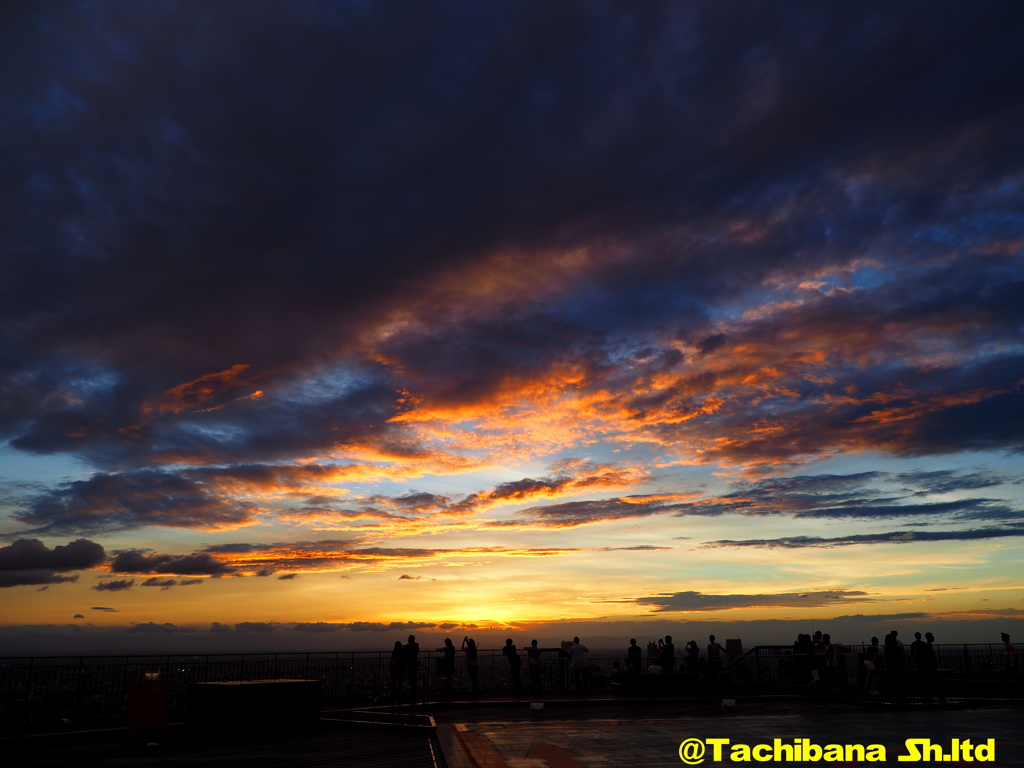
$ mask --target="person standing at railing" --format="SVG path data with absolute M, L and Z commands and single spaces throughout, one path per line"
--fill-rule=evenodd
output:
M 514 690 L 519 690 L 520 684 L 521 661 L 512 639 L 508 638 L 505 645 L 502 649 L 502 653 L 508 659 L 510 676 Z
M 928 631 L 925 635 L 924 662 L 927 670 L 932 676 L 937 675 L 938 666 L 934 648 L 934 634 Z
M 642 668 L 642 653 L 641 649 L 637 644 L 636 639 L 631 639 L 629 648 L 627 650 L 627 655 L 630 668 L 635 672 L 641 672 Z
M 1015 648 L 1011 641 L 1010 635 L 1006 633 L 1001 633 L 1001 638 L 1004 644 L 1004 676 L 1007 681 L 1011 681 L 1016 679 L 1017 671 L 1017 661 Z
M 838 660 L 836 647 L 832 644 L 830 634 L 826 633 L 822 635 L 823 651 L 823 663 L 822 667 L 823 687 L 826 693 L 830 692 L 837 683 L 837 670 Z
M 867 678 L 865 687 L 868 689 L 870 695 L 880 695 L 879 686 L 879 669 L 881 665 L 881 652 L 878 637 L 871 637 L 871 643 L 866 654 L 867 658 L 864 661 L 864 666 L 867 671 Z
M 905 654 L 905 648 L 904 644 L 898 637 L 898 631 L 893 629 L 890 633 L 895 643 L 901 652 Z M 905 666 L 905 660 L 904 663 Z
M 915 669 L 919 671 L 923 670 L 923 648 L 925 645 L 921 632 L 914 632 L 915 639 L 911 644 L 911 658 L 914 665 Z
M 920 650 L 922 670 L 927 693 L 931 694 L 933 688 L 938 686 L 938 673 L 937 662 L 933 645 L 934 641 L 934 637 L 933 633 L 929 632 L 925 634 L 925 642 Z
M 479 658 L 476 644 L 474 640 L 465 636 L 462 645 L 462 649 L 466 655 L 467 672 L 471 682 L 474 694 L 475 695 L 479 694 Z
M 929 681 L 926 666 L 926 662 L 925 657 L 927 644 L 923 641 L 921 632 L 915 632 L 915 640 L 911 643 L 910 650 L 911 659 L 914 669 L 914 676 L 922 687 L 927 687 Z
M 452 641 L 450 638 L 445 638 L 443 647 L 436 649 L 443 654 L 437 666 L 437 673 L 442 681 L 442 693 L 450 698 L 452 687 L 452 678 L 454 674 L 456 650 Z
M 699 646 L 696 640 L 691 640 L 686 644 L 685 649 L 687 656 L 687 673 L 696 674 L 699 670 L 699 655 L 700 651 Z
M 395 642 L 390 661 L 390 674 L 392 697 L 396 700 L 400 695 L 407 667 L 405 651 L 400 640 Z
M 419 664 L 419 646 L 415 639 L 415 635 L 409 635 L 408 642 L 404 648 L 405 654 L 405 664 L 408 677 L 410 694 L 411 698 L 415 699 L 417 695 Z
M 794 658 L 795 680 L 797 685 L 810 687 L 816 694 L 820 675 L 817 668 L 814 642 L 810 634 L 799 634 L 793 650 Z
M 660 665 L 662 668 L 663 673 L 673 673 L 675 670 L 674 646 L 671 635 L 667 635 L 661 650 Z
M 707 647 L 708 663 L 708 668 L 709 674 L 714 675 L 721 671 L 721 654 L 729 655 L 727 651 L 717 642 L 714 635 L 709 635 L 709 643 Z
M 581 643 L 579 637 L 574 637 L 573 644 L 569 649 L 570 663 L 573 674 L 574 682 L 577 693 L 581 693 L 585 690 L 590 690 L 587 657 L 589 651 L 587 647 Z
M 534 695 L 539 695 L 542 689 L 541 680 L 542 663 L 541 662 L 541 651 L 538 646 L 538 641 L 533 639 L 530 645 L 526 650 L 528 658 L 528 669 L 530 678 L 531 688 Z
M 892 695 L 900 695 L 903 691 L 905 672 L 905 651 L 894 630 L 884 637 L 884 650 L 886 677 L 888 686 L 887 690 Z

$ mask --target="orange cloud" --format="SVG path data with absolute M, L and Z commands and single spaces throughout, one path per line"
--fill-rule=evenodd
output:
M 923 415 L 940 411 L 956 406 L 976 403 L 1007 392 L 1009 390 L 997 390 L 985 388 L 980 388 L 969 392 L 946 394 L 939 394 L 923 398 L 915 399 L 908 403 L 890 408 L 877 410 L 853 420 L 857 422 L 875 422 L 883 424 L 918 418 Z M 889 396 L 886 400 L 895 400 L 898 396 Z
M 164 413 L 178 413 L 185 410 L 196 409 L 213 398 L 227 394 L 244 384 L 247 380 L 242 376 L 251 366 L 243 364 L 237 364 L 226 370 L 202 376 L 191 381 L 180 384 L 167 390 L 163 394 L 142 403 L 142 412 L 148 417 Z
M 429 549 L 358 547 L 349 542 L 298 542 L 266 545 L 229 545 L 210 548 L 206 551 L 216 555 L 218 560 L 236 569 L 252 574 L 265 574 L 279 570 L 298 573 L 357 570 L 366 572 L 381 571 L 393 566 L 447 565 L 473 559 L 498 557 L 544 558 L 586 551 L 572 548 L 515 548 L 496 546 L 480 546 L 457 549 Z

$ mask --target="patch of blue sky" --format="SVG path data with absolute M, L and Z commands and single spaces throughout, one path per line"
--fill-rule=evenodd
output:
M 853 287 L 868 290 L 880 287 L 887 282 L 892 279 L 892 273 L 882 269 L 872 264 L 865 264 L 852 272 L 851 282 Z
M 320 405 L 335 402 L 349 394 L 381 383 L 385 376 L 379 369 L 360 362 L 343 361 L 297 377 L 276 387 L 272 393 L 268 393 L 268 397 L 283 404 L 306 405 Z
M 1010 236 L 1019 235 L 1024 229 L 1024 216 L 1015 211 L 1005 210 L 988 210 L 971 214 L 963 219 L 950 223 L 934 223 L 918 228 L 912 235 L 912 242 L 928 244 L 936 243 L 944 245 L 950 245 L 966 249 L 979 242 L 987 243 L 995 236 Z
M 201 423 L 181 421 L 177 427 L 178 431 L 187 435 L 194 435 L 204 443 L 212 443 L 231 444 L 244 442 L 252 436 L 252 429 L 250 425 L 233 425 L 227 422 Z M 158 451 L 166 447 L 157 443 L 152 447 Z
M 49 389 L 58 381 L 62 392 L 71 399 L 92 398 L 103 392 L 111 392 L 121 381 L 119 374 L 113 369 L 99 364 L 92 360 L 65 354 L 58 354 L 50 357 L 35 369 L 31 369 L 17 375 L 15 380 L 21 385 L 37 386 Z
M 987 210 L 971 216 L 966 223 L 972 230 L 981 233 L 981 238 L 985 243 L 994 235 L 999 235 L 1009 237 L 1019 236 L 1024 230 L 1024 215 L 1015 210 Z
M 67 380 L 65 386 L 67 390 L 83 397 L 91 398 L 102 392 L 111 392 L 121 382 L 121 377 L 115 370 L 90 365 L 90 370 Z
M 14 507 L 20 508 L 19 499 L 35 495 L 61 483 L 76 480 L 86 480 L 91 474 L 80 461 L 71 456 L 57 454 L 37 455 L 15 450 L 6 445 L 0 445 L 0 509 L 5 515 L 17 511 Z

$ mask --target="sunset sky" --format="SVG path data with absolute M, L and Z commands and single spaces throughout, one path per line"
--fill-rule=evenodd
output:
M 111 647 L 246 647 L 256 635 L 277 648 L 386 648 L 406 634 L 528 633 L 545 638 L 655 636 L 713 627 L 747 642 L 791 642 L 795 632 L 842 626 L 849 643 L 889 630 L 939 628 L 939 640 L 998 641 L 998 631 L 1024 632 L 1024 81 L 1024 7 L 1018 2 L 267 2 L 162 2 L 14 3 L 0 24 L 0 254 L 0 653 Z

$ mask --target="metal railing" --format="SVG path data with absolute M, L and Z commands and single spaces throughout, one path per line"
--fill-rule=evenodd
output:
M 173 715 L 179 717 L 185 712 L 187 689 L 191 683 L 259 679 L 319 679 L 324 698 L 357 701 L 412 700 L 412 688 L 405 674 L 393 677 L 390 652 L 384 651 L 342 652 L 131 656 L 28 657 L 0 658 L 0 733 L 16 733 L 41 727 L 82 722 L 125 722 L 133 686 L 153 672 L 170 685 Z M 807 684 L 808 665 L 785 646 L 759 646 L 738 657 L 725 657 L 714 676 L 718 682 L 755 685 L 767 689 Z M 946 645 L 933 645 L 938 675 L 947 680 L 999 681 L 1006 678 L 1002 645 Z M 464 654 L 458 653 L 451 685 L 439 674 L 441 653 L 421 650 L 415 689 L 416 700 L 464 694 L 471 690 Z M 480 650 L 479 685 L 490 693 L 515 689 L 508 660 L 499 650 Z M 866 646 L 840 646 L 831 682 L 839 688 L 851 689 L 863 685 Z M 542 683 L 544 692 L 564 692 L 572 689 L 573 678 L 565 652 L 551 647 L 542 651 Z M 625 656 L 591 656 L 588 660 L 595 689 L 615 680 L 628 679 Z M 528 664 L 523 656 L 518 687 L 529 691 Z M 909 674 L 917 672 L 909 648 L 904 651 L 905 667 Z M 706 674 L 706 659 L 700 659 L 696 677 Z M 686 658 L 675 659 L 680 673 L 688 669 Z
M 0 658 L 0 733 L 20 732 L 26 724 L 44 722 L 55 724 L 79 720 L 123 722 L 127 716 L 131 691 L 137 682 L 155 673 L 170 685 L 172 713 L 179 715 L 184 712 L 188 687 L 191 683 L 270 679 L 313 679 L 321 681 L 323 698 L 380 701 L 397 696 L 408 702 L 414 692 L 405 670 L 393 677 L 390 651 L 132 656 L 20 657 Z M 439 674 L 442 653 L 421 650 L 414 694 L 419 700 L 471 691 L 465 655 L 457 654 L 454 673 L 449 680 Z M 499 650 L 479 652 L 479 685 L 486 691 L 513 690 L 517 685 L 529 689 L 528 665 L 523 655 L 519 680 L 513 680 L 508 659 Z M 542 649 L 542 682 L 545 690 L 564 691 L 572 682 L 566 655 L 559 649 Z M 611 664 L 610 660 L 595 658 L 590 660 L 595 670 Z
M 935 663 L 934 671 L 922 668 L 908 646 L 903 649 L 900 671 L 911 678 L 931 674 L 940 679 L 957 681 L 996 682 L 1005 681 L 1007 676 L 1003 646 L 999 644 L 936 644 L 932 646 Z M 752 679 L 760 684 L 781 686 L 805 684 L 811 669 L 824 666 L 824 656 L 817 656 L 811 661 L 794 653 L 792 648 L 784 646 L 758 646 L 743 656 L 732 660 L 734 677 L 744 666 Z M 863 678 L 863 662 L 869 658 L 871 646 L 863 645 L 837 646 L 835 674 L 845 685 L 852 685 L 855 678 Z M 892 671 L 892 662 L 886 663 L 885 648 L 879 652 L 878 670 L 882 676 Z

